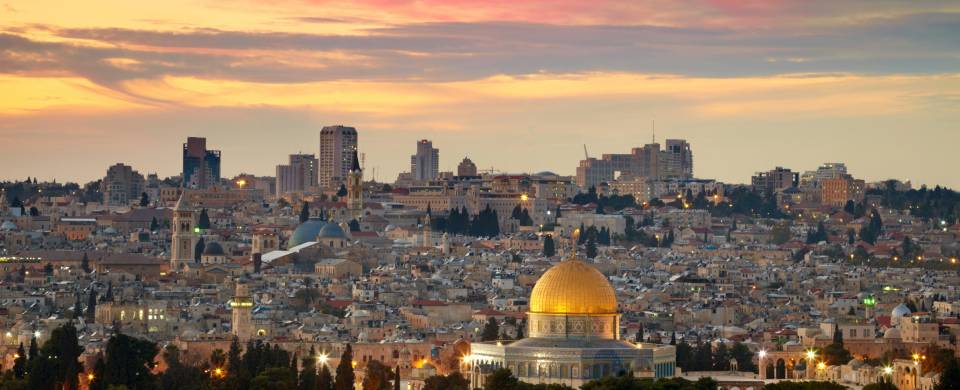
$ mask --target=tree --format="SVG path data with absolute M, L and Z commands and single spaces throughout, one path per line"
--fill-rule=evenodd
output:
M 733 346 L 730 350 L 730 356 L 737 361 L 737 366 L 739 371 L 750 372 L 757 370 L 753 361 L 754 355 L 747 346 L 739 342 L 735 342 Z
M 78 360 L 84 349 L 78 345 L 78 335 L 77 330 L 71 322 L 57 328 L 52 331 L 49 338 L 35 355 L 31 357 L 29 367 L 29 387 L 33 389 L 49 389 L 55 387 L 69 389 L 78 389 L 78 376 L 82 368 Z
M 481 341 L 491 341 L 499 339 L 499 326 L 497 322 L 494 317 L 488 317 L 487 322 L 484 327 L 481 334 Z
M 149 388 L 156 379 L 151 372 L 155 365 L 153 359 L 159 351 L 157 345 L 150 341 L 132 337 L 118 332 L 108 340 L 105 351 L 106 370 L 104 374 L 106 383 L 113 385 L 124 385 L 132 389 Z
M 638 342 L 643 342 L 644 340 L 644 329 L 642 323 L 635 334 L 635 341 Z
M 81 262 L 81 266 L 82 270 L 86 273 L 90 273 L 91 272 L 88 255 L 85 251 L 84 253 Z
M 713 378 L 701 378 L 694 382 L 680 378 L 662 378 L 658 379 L 648 378 L 637 378 L 630 374 L 617 376 L 609 375 L 602 378 L 585 383 L 580 389 L 585 390 L 664 390 L 668 389 L 673 390 L 717 390 L 718 384 Z M 556 389 L 569 388 L 564 386 Z
M 29 215 L 33 217 L 39 216 L 40 214 L 39 210 L 37 207 L 33 206 L 31 206 L 29 210 Z
M 337 197 L 342 197 L 347 195 L 349 193 L 348 192 L 344 184 L 341 184 L 341 185 L 336 194 Z
M 146 192 L 142 192 L 139 204 L 140 207 L 147 207 L 149 204 L 149 198 Z
M 291 382 L 291 376 L 289 367 L 269 367 L 259 372 L 257 376 L 253 378 L 250 384 L 250 390 L 292 390 L 296 388 L 295 384 Z
M 334 383 L 334 390 L 351 390 L 354 388 L 355 376 L 353 369 L 353 359 L 352 348 L 350 344 L 347 344 L 336 370 L 336 379 Z
M 332 390 L 334 382 L 330 371 L 328 366 L 325 363 L 321 368 L 317 380 L 317 390 Z
M 150 225 L 150 229 L 151 231 L 155 231 L 159 229 L 159 223 L 156 217 L 152 217 L 152 219 Z
M 97 300 L 97 294 L 95 289 L 91 286 L 90 291 L 88 296 L 87 309 L 86 307 L 85 320 L 89 323 L 93 323 L 95 320 Z
M 83 313 L 83 310 L 81 302 L 81 297 L 79 293 L 79 291 L 76 295 L 76 297 L 72 312 L 72 319 L 77 320 L 79 320 Z
M 197 226 L 200 230 L 205 230 L 210 229 L 211 223 L 209 218 L 208 213 L 206 208 L 202 209 L 198 219 Z
M 597 254 L 597 245 L 594 239 L 589 239 L 586 244 L 586 257 L 590 259 L 596 258 Z
M 543 255 L 546 257 L 553 257 L 555 254 L 555 244 L 552 235 L 544 235 L 543 244 Z
M 195 264 L 196 263 L 200 263 L 205 246 L 205 241 L 203 237 L 200 237 L 195 246 L 193 255 L 194 255 Z
M 351 232 L 359 232 L 361 229 L 361 227 L 358 220 L 356 219 L 351 219 L 348 224 Z
M 709 342 L 700 342 L 699 341 L 694 353 L 694 371 L 707 371 L 711 370 L 714 363 L 712 347 Z
M 36 337 L 31 337 L 29 349 L 29 355 L 28 368 L 32 362 L 40 357 L 39 350 L 37 342 Z
M 825 362 L 829 365 L 842 365 L 848 363 L 853 358 L 849 351 L 844 348 L 842 332 L 837 328 L 834 329 L 833 342 L 823 349 L 823 355 Z
M 297 389 L 302 390 L 316 390 L 317 386 L 317 368 L 315 364 L 316 360 L 314 357 L 315 352 L 311 346 L 310 349 L 310 354 L 303 359 L 303 369 L 300 370 L 300 382 L 297 386 Z
M 19 345 L 16 356 L 14 360 L 14 364 L 13 369 L 15 378 L 21 379 L 25 376 L 27 369 L 27 359 L 26 352 L 24 348 L 22 341 Z
M 864 386 L 862 390 L 897 390 L 896 386 L 887 380 L 885 376 L 882 376 L 878 382 Z
M 161 373 L 158 379 L 159 389 L 164 390 L 198 389 L 202 387 L 206 379 L 203 370 L 194 366 L 183 364 L 180 360 L 180 351 L 175 345 L 171 344 L 163 349 L 162 357 L 167 365 L 167 369 Z
M 399 365 L 394 368 L 393 373 L 394 374 L 393 381 L 393 390 L 400 390 L 401 388 L 401 378 L 400 369 Z
M 437 375 L 426 378 L 422 390 L 469 390 L 469 382 L 458 371 L 446 376 Z
M 509 369 L 503 368 L 499 368 L 494 371 L 485 378 L 483 389 L 486 390 L 512 390 L 517 389 L 520 383 L 518 379 L 514 377 Z
M 106 383 L 104 379 L 104 374 L 106 370 L 106 364 L 102 353 L 97 355 L 97 358 L 93 370 L 93 380 L 89 384 L 89 390 L 106 390 Z
M 730 352 L 725 343 L 720 342 L 716 350 L 713 355 L 713 369 L 720 371 L 726 371 L 730 369 L 730 361 L 731 357 Z
M 805 381 L 801 382 L 785 381 L 779 381 L 781 382 L 767 384 L 763 386 L 763 390 L 846 390 L 847 387 L 834 382 L 818 381 Z
M 366 374 L 363 379 L 362 384 L 362 388 L 365 390 L 387 390 L 391 387 L 390 382 L 392 372 L 389 367 L 377 360 L 371 360 L 367 362 L 366 369 Z
M 960 361 L 954 358 L 948 361 L 944 369 L 941 373 L 938 383 L 935 385 L 934 390 L 956 390 L 960 389 Z
M 303 223 L 310 219 L 310 214 L 309 205 L 307 202 L 303 202 L 299 217 L 300 224 L 301 223 Z

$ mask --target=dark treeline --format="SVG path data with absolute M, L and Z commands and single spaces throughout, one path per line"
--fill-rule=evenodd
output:
M 452 235 L 467 235 L 479 237 L 495 237 L 500 234 L 499 221 L 496 211 L 492 210 L 489 205 L 476 216 L 471 216 L 466 208 L 456 209 L 451 209 L 447 217 L 435 217 L 431 215 L 431 229 L 438 231 L 442 231 Z M 430 210 L 428 206 L 428 215 L 430 214 Z

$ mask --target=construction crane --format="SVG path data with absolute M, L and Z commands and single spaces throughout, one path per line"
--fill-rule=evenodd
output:
M 583 144 L 584 153 L 585 157 L 585 159 L 589 159 L 589 156 L 587 150 L 586 144 Z

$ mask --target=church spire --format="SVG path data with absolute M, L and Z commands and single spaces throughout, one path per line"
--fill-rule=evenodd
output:
M 361 168 L 358 157 L 358 153 L 355 149 L 353 152 L 353 159 L 351 171 L 358 172 L 362 169 Z

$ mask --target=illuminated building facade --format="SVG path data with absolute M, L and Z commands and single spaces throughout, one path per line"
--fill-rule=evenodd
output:
M 620 319 L 615 292 L 603 274 L 574 254 L 573 258 L 557 264 L 542 275 L 532 291 L 528 316 L 527 338 L 510 343 L 494 342 L 472 343 L 470 354 L 463 357 L 463 364 L 473 387 L 482 387 L 484 377 L 499 368 L 507 368 L 522 381 L 530 383 L 563 384 L 576 388 L 595 379 L 629 372 L 638 377 L 671 377 L 675 375 L 675 347 L 649 344 L 635 344 L 620 339 Z

